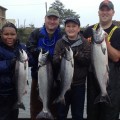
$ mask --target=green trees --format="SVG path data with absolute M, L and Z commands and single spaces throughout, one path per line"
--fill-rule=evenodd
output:
M 71 16 L 74 17 L 80 18 L 80 17 L 77 13 L 76 15 L 76 11 L 75 13 L 74 11 L 70 9 L 66 9 L 62 3 L 63 2 L 58 1 L 60 0 L 54 0 L 56 1 L 52 3 L 50 7 L 50 8 L 54 8 L 54 9 L 58 10 L 58 11 L 60 15 L 60 24 L 63 25 L 64 20 L 69 17 Z

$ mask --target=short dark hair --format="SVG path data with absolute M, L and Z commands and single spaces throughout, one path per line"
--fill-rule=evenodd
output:
M 6 22 L 2 27 L 1 32 L 3 32 L 3 29 L 6 27 L 10 27 L 14 28 L 17 33 L 17 28 L 16 27 L 13 23 L 9 22 Z

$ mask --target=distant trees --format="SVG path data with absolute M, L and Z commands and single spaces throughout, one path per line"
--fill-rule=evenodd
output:
M 72 16 L 73 17 L 81 18 L 80 17 L 77 13 L 76 15 L 76 11 L 75 13 L 74 11 L 70 9 L 66 9 L 62 3 L 63 2 L 58 1 L 60 0 L 54 0 L 56 1 L 51 4 L 50 8 L 54 8 L 54 9 L 58 10 L 58 11 L 60 15 L 60 24 L 63 25 L 64 20 L 67 18 Z
M 25 27 L 22 27 L 18 28 L 18 37 L 22 43 L 26 43 L 30 34 L 35 28 L 33 24 L 29 24 L 29 27 L 23 28 Z

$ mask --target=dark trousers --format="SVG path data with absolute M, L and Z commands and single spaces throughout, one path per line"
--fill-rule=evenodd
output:
M 73 86 L 72 85 L 71 90 L 67 91 L 67 93 L 65 95 L 65 105 L 58 103 L 57 106 L 57 120 L 65 120 L 67 119 L 67 115 L 69 110 L 69 106 L 71 105 L 71 108 L 72 120 L 83 120 L 83 112 L 84 108 L 85 94 L 85 85 L 75 85 L 77 86 Z
M 119 69 L 114 68 L 114 70 L 112 67 L 116 67 L 114 65 L 111 67 L 109 75 L 109 81 L 107 89 L 108 93 L 109 96 L 111 101 L 111 105 L 109 104 L 104 103 L 94 104 L 94 102 L 96 98 L 100 93 L 99 85 L 98 85 L 97 81 L 93 72 L 89 72 L 87 78 L 87 120 L 118 120 L 120 111 L 120 94 L 119 96 L 120 92 L 120 73 Z
M 17 108 L 15 108 L 16 98 L 13 96 L 8 95 L 10 96 L 5 96 L 1 95 L 3 96 L 0 95 L 0 120 L 18 120 L 18 112 L 19 112 Z
M 98 86 L 97 79 L 96 80 L 95 76 L 93 72 L 88 72 L 87 79 L 87 120 L 99 120 L 99 117 L 101 116 L 99 116 L 101 112 L 100 105 L 101 104 L 94 104 L 94 102 L 96 98 L 100 93 L 99 84 Z
M 101 120 L 118 120 L 120 111 L 120 64 L 117 64 L 109 63 L 109 70 L 110 68 L 109 73 L 109 81 L 107 89 L 108 93 L 109 96 L 111 101 L 111 105 L 102 105 L 102 107 Z

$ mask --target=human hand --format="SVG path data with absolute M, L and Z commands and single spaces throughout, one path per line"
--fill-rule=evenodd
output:
M 105 31 L 104 35 L 105 37 L 105 41 L 108 42 L 108 35 Z

